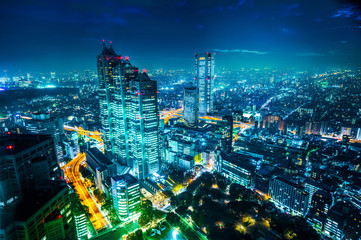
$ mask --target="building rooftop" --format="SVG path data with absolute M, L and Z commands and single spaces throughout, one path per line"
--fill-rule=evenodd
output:
M 251 161 L 252 157 L 246 155 L 233 152 L 229 153 L 222 153 L 221 157 L 231 163 L 243 168 L 250 171 L 255 171 L 256 167 L 250 163 L 250 159 Z
M 68 188 L 65 182 L 58 182 L 52 181 L 41 187 L 38 186 L 31 194 L 25 195 L 23 200 L 5 209 L 1 209 L 0 214 L 0 229 L 3 229 L 14 221 L 25 221 L 47 204 L 50 201 L 59 194 L 61 194 L 68 190 Z
M 109 166 L 114 164 L 111 160 L 102 153 L 99 149 L 95 148 L 91 148 L 86 151 L 87 160 L 87 164 L 93 169 L 97 169 L 101 171 L 106 169 Z
M 11 134 L 4 136 L 0 136 L 0 156 L 5 155 L 13 155 L 25 150 L 38 144 L 44 141 L 48 140 L 52 138 L 51 135 L 47 135 L 27 134 Z
M 127 183 L 127 184 L 131 184 L 138 183 L 138 182 L 137 178 L 136 178 L 130 174 L 128 173 L 126 174 L 112 177 L 112 180 L 116 182 L 123 181 Z
M 285 178 L 287 177 L 281 176 L 277 176 L 276 179 L 283 182 L 288 184 L 289 185 L 293 187 L 298 188 L 298 189 L 303 191 L 304 189 L 305 188 L 301 186 L 294 182 L 290 179 Z

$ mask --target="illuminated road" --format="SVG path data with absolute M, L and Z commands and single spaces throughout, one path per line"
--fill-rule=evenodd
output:
M 81 153 L 61 168 L 64 171 L 65 179 L 69 182 L 73 183 L 74 188 L 80 199 L 82 204 L 88 207 L 90 215 L 90 219 L 95 229 L 98 230 L 102 229 L 109 224 L 100 211 L 97 204 L 89 192 L 85 182 L 83 181 L 79 170 L 80 168 L 80 164 L 85 161 L 85 153 Z M 103 141 L 101 137 L 101 133 L 97 131 L 91 131 L 85 130 L 80 127 L 73 127 L 64 125 L 64 130 L 71 131 L 76 131 L 80 135 L 84 135 L 98 141 L 101 148 L 103 147 Z M 21 118 L 26 119 L 33 119 L 30 117 L 21 116 Z
M 161 111 L 160 118 L 165 120 L 164 121 L 165 126 L 171 118 L 178 118 L 182 116 L 183 116 L 183 107 L 179 109 L 168 111 Z M 236 129 L 240 129 L 240 131 L 235 136 L 233 140 L 233 143 L 238 139 L 239 135 L 245 131 L 245 130 L 250 128 L 255 125 L 254 124 L 237 121 L 234 121 L 233 128 Z M 199 119 L 202 119 L 214 124 L 219 121 L 223 121 L 221 117 L 213 116 L 202 116 L 204 117 L 199 117 Z M 271 103 L 272 98 L 266 102 L 265 107 L 270 101 Z
M 79 171 L 80 165 L 85 159 L 85 154 L 81 153 L 67 164 L 63 168 L 66 180 L 72 182 L 77 193 L 83 205 L 89 207 L 90 219 L 93 225 L 96 230 L 100 230 L 108 225 L 106 220 L 98 208 L 96 203 L 90 194 L 83 180 Z
M 183 111 L 183 108 L 178 109 L 169 111 L 161 111 L 160 114 L 160 118 L 163 119 L 164 119 L 164 124 L 166 125 L 168 122 L 170 118 L 174 118 L 182 116 L 183 115 L 179 113 Z
M 103 141 L 101 137 L 102 133 L 101 133 L 97 131 L 93 131 L 85 130 L 80 127 L 73 127 L 65 125 L 64 126 L 64 130 L 71 131 L 76 131 L 79 135 L 83 135 L 91 138 L 99 142 L 99 143 L 103 143 Z

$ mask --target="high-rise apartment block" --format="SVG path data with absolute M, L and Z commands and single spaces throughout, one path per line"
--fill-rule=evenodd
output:
M 233 119 L 232 115 L 226 115 L 222 117 L 222 119 L 221 124 L 220 122 L 222 136 L 221 141 L 221 150 L 228 153 L 232 151 L 233 129 Z
M 307 213 L 309 201 L 309 193 L 305 191 L 305 189 L 297 184 L 290 181 L 282 177 L 277 177 L 270 180 L 269 187 L 269 192 L 271 197 L 274 201 L 277 207 L 281 208 L 285 211 L 298 215 L 304 215 Z

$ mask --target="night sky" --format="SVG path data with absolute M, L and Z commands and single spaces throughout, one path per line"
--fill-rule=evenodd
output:
M 57 1 L 45 0 L 41 1 L 21 0 L 17 1 L 3 0 L 0 4 L 0 70 L 42 72 L 96 69 L 96 55 L 100 53 L 102 46 L 102 39 L 113 42 L 113 47 L 119 54 L 130 57 L 131 62 L 142 69 L 175 69 L 184 68 L 190 71 L 194 66 L 194 52 L 216 52 L 216 66 L 234 69 L 244 67 L 298 67 L 359 65 L 361 61 L 361 15 L 360 6 L 354 1 L 314 0 L 303 0 L 297 1 L 283 0 L 193 1 L 152 0 L 140 1 L 61 0 Z

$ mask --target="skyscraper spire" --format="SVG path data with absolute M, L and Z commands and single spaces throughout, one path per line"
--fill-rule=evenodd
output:
M 103 40 L 103 46 L 102 55 L 107 55 L 109 51 L 105 44 L 105 40 L 103 38 L 102 42 Z
M 115 52 L 112 47 L 112 41 L 110 41 L 110 46 L 108 50 L 110 51 L 108 52 L 112 52 L 110 53 L 115 54 Z

